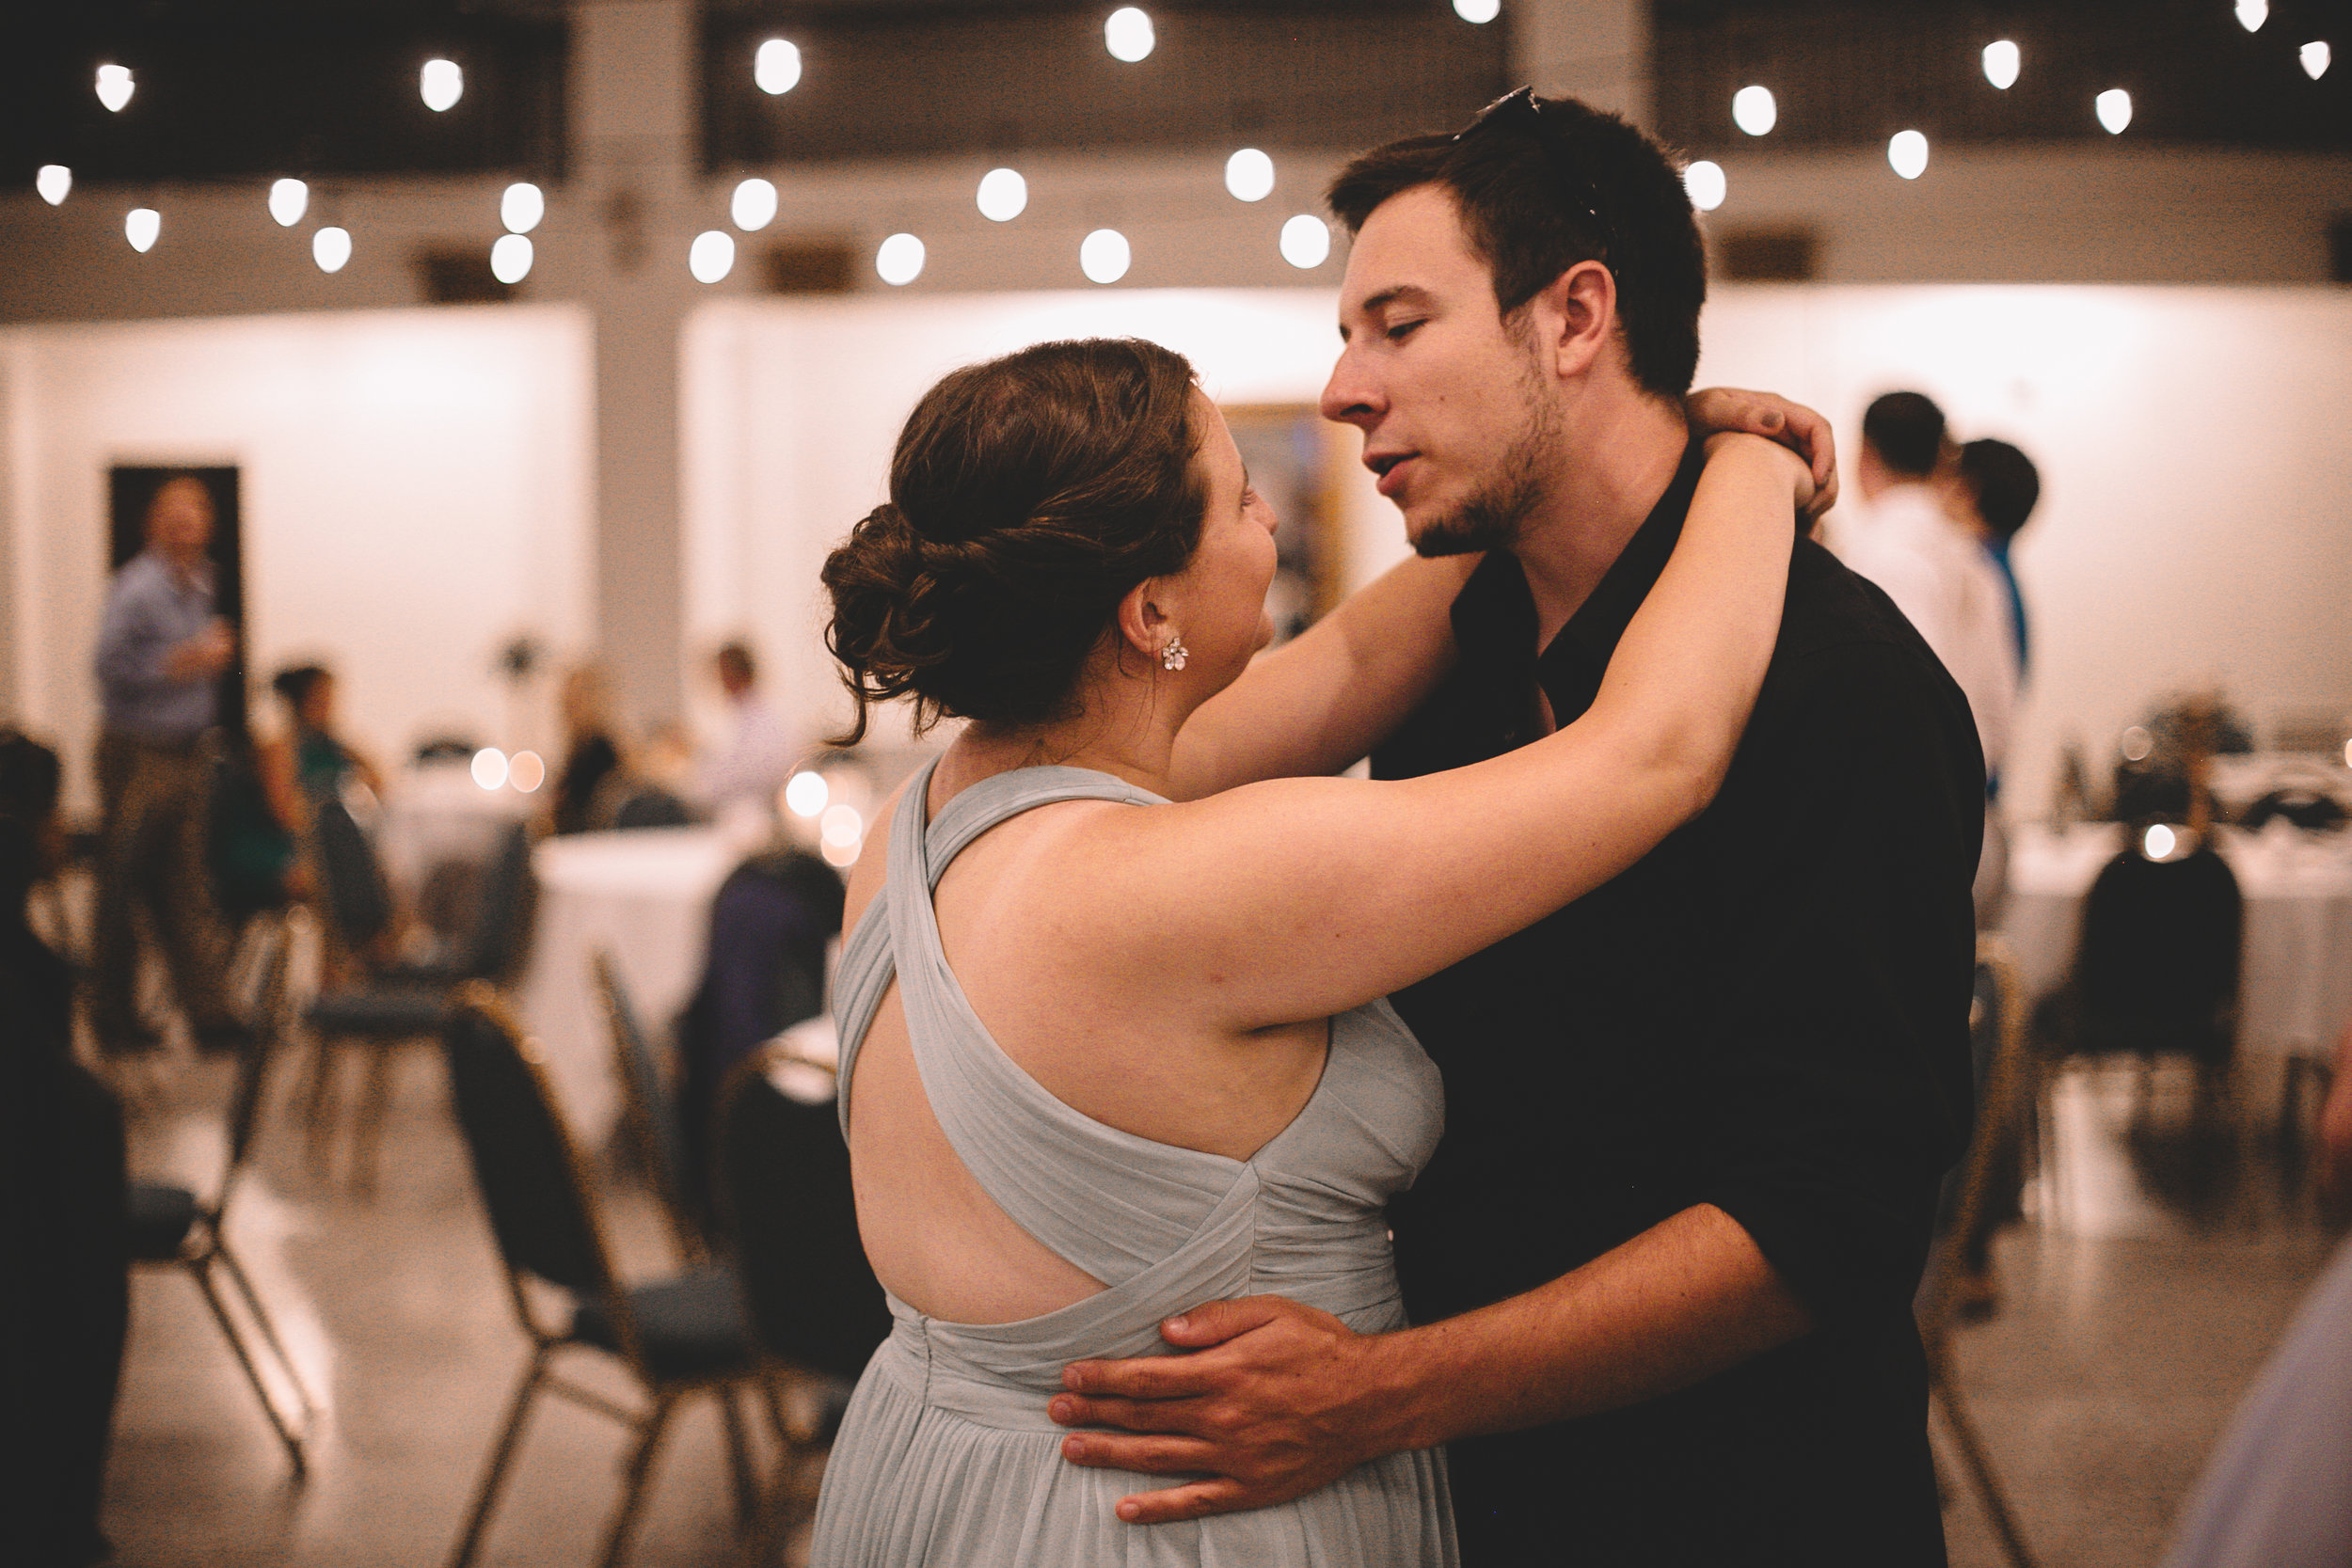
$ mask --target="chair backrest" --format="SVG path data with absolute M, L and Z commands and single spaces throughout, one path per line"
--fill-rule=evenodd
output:
M 835 1117 L 832 1069 L 798 1058 L 781 1044 L 767 1047 L 745 1061 L 723 1101 L 721 1121 L 721 1171 L 735 1259 L 755 1337 L 764 1352 L 804 1368 L 844 1380 L 854 1379 L 891 1329 L 890 1311 L 860 1242 L 849 1155 Z
M 327 915 L 341 942 L 355 955 L 365 955 L 390 925 L 394 909 L 388 882 L 372 843 L 346 803 L 330 793 L 313 801 L 311 832 L 316 866 L 323 887 Z
M 1939 1357 L 1956 1308 L 1962 1254 L 1977 1232 L 1986 1204 L 1993 1200 L 1993 1177 L 2005 1144 L 2017 1127 L 2024 1097 L 2032 1092 L 2023 1004 L 2013 968 L 1996 937 L 1979 937 L 1969 1024 L 1973 1053 L 1979 1066 L 1975 1123 L 1971 1140 L 1956 1172 L 1957 1187 L 1948 1222 L 1937 1238 L 1920 1295 L 1919 1323 L 1929 1356 Z
M 612 826 L 617 830 L 688 826 L 693 820 L 683 801 L 669 792 L 655 786 L 641 785 L 626 796 L 615 808 Z
M 582 1299 L 601 1299 L 618 1321 L 626 1307 L 614 1289 L 610 1259 L 582 1160 L 552 1101 L 542 1067 L 491 989 L 479 981 L 463 985 L 442 1025 L 441 1038 L 458 1120 L 501 1257 L 511 1274 L 534 1275 Z
M 259 940 L 264 942 L 255 991 L 252 1036 L 240 1053 L 227 1118 L 227 1167 L 212 1210 L 216 1218 L 247 1161 L 253 1142 L 268 1069 L 285 1026 L 287 976 L 292 941 L 285 918 L 269 918 Z
M 528 824 L 516 820 L 502 830 L 496 848 L 479 876 L 476 914 L 462 972 L 465 977 L 501 983 L 519 970 L 532 934 L 536 885 L 532 873 L 532 841 Z
M 2190 1019 L 2211 1020 L 2233 1004 L 2238 993 L 2244 905 L 2235 876 L 2208 841 L 2175 861 L 2152 861 L 2132 847 L 2119 854 L 2102 870 L 2085 901 L 2074 969 L 2079 1006 L 2093 1016 L 2119 1020 L 2145 1019 L 2174 1027 Z
M 624 983 L 609 953 L 599 948 L 591 955 L 591 966 L 612 1042 L 616 1075 L 623 1085 L 623 1118 L 669 1221 L 675 1238 L 685 1256 L 697 1256 L 704 1250 L 699 1227 L 685 1206 L 688 1156 L 676 1105 Z

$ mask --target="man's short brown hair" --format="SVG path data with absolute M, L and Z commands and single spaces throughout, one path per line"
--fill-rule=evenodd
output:
M 1326 196 L 1330 209 L 1353 235 L 1380 205 L 1409 189 L 1435 184 L 1451 194 L 1472 249 L 1489 267 L 1499 309 L 1507 318 L 1580 261 L 1602 260 L 1615 277 L 1619 318 L 1634 379 L 1650 393 L 1679 398 L 1694 379 L 1699 345 L 1698 318 L 1706 297 L 1706 251 L 1677 166 L 1661 145 L 1620 118 L 1571 99 L 1542 99 L 1541 113 L 1561 150 L 1588 180 L 1608 232 L 1564 188 L 1534 132 L 1491 124 L 1468 136 L 1426 135 L 1394 141 L 1357 156 L 1340 172 Z

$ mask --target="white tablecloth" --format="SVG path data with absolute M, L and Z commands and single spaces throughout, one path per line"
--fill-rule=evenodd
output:
M 2217 846 L 2238 879 L 2245 905 L 2239 1044 L 2242 1051 L 2265 1056 L 2326 1054 L 2352 1014 L 2352 834 L 2307 834 L 2280 824 L 2255 835 L 2226 828 L 2218 831 Z M 2123 845 L 2122 826 L 2086 823 L 2060 833 L 2040 826 L 2013 829 L 2005 935 L 2027 995 L 2038 996 L 2062 980 L 2073 957 L 2083 900 L 2099 871 Z
M 414 898 L 430 868 L 446 860 L 485 861 L 497 846 L 500 832 L 529 814 L 541 796 L 523 794 L 508 787 L 486 791 L 475 783 L 465 762 L 433 764 L 414 768 L 389 780 L 375 842 L 389 878 L 405 897 Z
M 576 834 L 546 840 L 533 852 L 539 904 L 532 952 L 518 993 L 526 1025 L 539 1040 L 559 1099 L 575 1133 L 593 1148 L 609 1134 L 621 1107 L 608 1034 L 590 969 L 591 954 L 600 946 L 611 953 L 644 1024 L 657 1032 L 685 1005 L 701 974 L 712 896 L 746 851 L 740 838 L 706 826 Z

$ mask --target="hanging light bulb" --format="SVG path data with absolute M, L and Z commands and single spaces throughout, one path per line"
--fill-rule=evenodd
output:
M 909 284 L 921 275 L 926 260 L 926 248 L 920 238 L 909 232 L 898 232 L 886 237 L 878 248 L 875 264 L 878 276 L 887 284 L 895 287 Z
M 1009 221 L 1025 210 L 1027 192 L 1025 180 L 1019 172 L 1009 167 L 998 167 L 991 170 L 981 178 L 977 194 L 977 203 L 983 216 L 999 223 Z
M 2095 101 L 2095 113 L 2101 125 L 2111 134 L 2120 135 L 2129 126 L 2133 117 L 2133 102 L 2128 91 L 2119 87 L 2100 92 Z
M 444 112 L 453 106 L 463 95 L 464 86 L 463 71 L 457 62 L 437 56 L 424 62 L 420 71 L 420 93 L 424 105 L 435 113 Z
M 1890 166 L 1899 176 L 1908 181 L 1918 179 L 1928 166 L 1930 150 L 1928 140 L 1923 134 L 1915 129 L 1908 129 L 1898 133 L 1890 138 L 1887 154 Z
M 544 194 L 534 182 L 517 182 L 505 188 L 501 198 L 501 215 L 502 224 L 512 234 L 528 234 L 543 220 L 546 206 Z
M 2002 40 L 1987 44 L 1982 52 L 1982 71 L 1988 82 L 1996 88 L 2005 90 L 2014 85 L 2020 75 L 2021 56 L 2019 46 L 2013 40 Z
M 1131 264 L 1131 247 L 1125 236 L 1117 230 L 1105 228 L 1089 232 L 1082 242 L 1080 252 L 1081 270 L 1089 279 L 1098 284 L 1113 283 L 1124 277 Z
M 795 87 L 802 78 L 803 66 L 801 53 L 796 44 L 782 39 L 771 39 L 760 45 L 755 59 L 755 83 L 763 91 L 771 95 L 781 95 Z
M 1274 187 L 1276 177 L 1275 166 L 1269 155 L 1256 148 L 1244 148 L 1230 155 L 1225 167 L 1225 183 L 1230 194 L 1245 202 L 1255 202 L 1266 197 Z
M 2314 81 L 2320 79 L 2328 71 L 2331 62 L 2331 48 L 2327 40 L 2314 40 L 2302 45 L 2298 53 L 2299 61 L 2308 77 Z
M 2269 9 L 2267 0 L 2236 0 L 2234 10 L 2236 19 L 2244 29 L 2249 33 L 2258 31 L 2267 20 Z
M 735 261 L 736 247 L 732 237 L 723 230 L 712 230 L 700 233 L 690 245 L 689 263 L 690 271 L 696 280 L 706 284 L 714 284 L 728 277 Z
M 268 193 L 267 205 L 271 216 L 279 226 L 290 228 L 299 222 L 307 210 L 310 193 L 307 182 L 294 178 L 281 178 L 273 182 Z
M 1285 222 L 1279 235 L 1279 250 L 1284 260 L 1295 268 L 1309 270 L 1320 266 L 1328 258 L 1331 247 L 1329 229 L 1324 220 L 1312 214 L 1302 214 L 1293 216 Z
M 532 241 L 523 234 L 510 232 L 500 237 L 493 245 L 490 256 L 490 264 L 493 275 L 501 284 L 512 285 L 519 283 L 529 275 L 534 257 L 534 248 Z
M 1104 23 L 1105 46 L 1112 56 L 1123 62 L 1134 63 L 1141 61 L 1152 53 L 1156 41 L 1153 25 L 1148 14 L 1137 7 L 1124 7 L 1111 13 Z
M 1724 172 L 1720 166 L 1709 160 L 1698 160 L 1688 166 L 1683 176 L 1686 190 L 1694 208 L 1702 212 L 1712 212 L 1721 206 L 1727 193 L 1727 182 Z
M 125 216 L 124 229 L 126 239 L 135 252 L 145 253 L 152 247 L 158 239 L 160 230 L 160 214 L 154 208 L 141 207 L 131 210 Z
M 763 178 L 752 177 L 739 182 L 731 198 L 730 215 L 736 227 L 747 232 L 762 230 L 774 220 L 779 208 L 779 196 L 775 184 Z
M 95 89 L 101 103 L 109 112 L 119 113 L 129 103 L 135 90 L 135 82 L 129 69 L 120 64 L 101 64 L 97 69 Z
M 41 166 L 36 174 L 36 190 L 44 201 L 53 206 L 60 205 L 71 191 L 72 181 L 71 169 L 65 166 L 52 164 Z
M 1454 8 L 1460 18 L 1470 23 L 1483 24 L 1495 19 L 1500 10 L 1500 0 L 1454 0 Z
M 1776 101 L 1769 88 L 1759 85 L 1752 85 L 1738 90 L 1733 101 L 1733 118 L 1738 128 L 1751 135 L 1761 136 L 1772 131 L 1777 119 Z
M 324 273 L 332 274 L 339 272 L 347 264 L 352 253 L 352 240 L 348 230 L 339 226 L 329 226 L 319 229 L 313 235 L 312 249 L 314 261 Z

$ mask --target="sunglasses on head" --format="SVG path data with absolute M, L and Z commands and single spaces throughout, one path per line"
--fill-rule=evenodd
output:
M 1601 241 L 1604 262 L 1613 262 L 1617 248 L 1613 229 L 1603 214 L 1597 194 L 1566 144 L 1565 129 L 1554 117 L 1547 117 L 1531 86 L 1524 86 L 1502 96 L 1481 111 L 1453 140 L 1459 142 L 1491 127 L 1530 135 L 1541 148 L 1567 198 L 1590 218 Z

